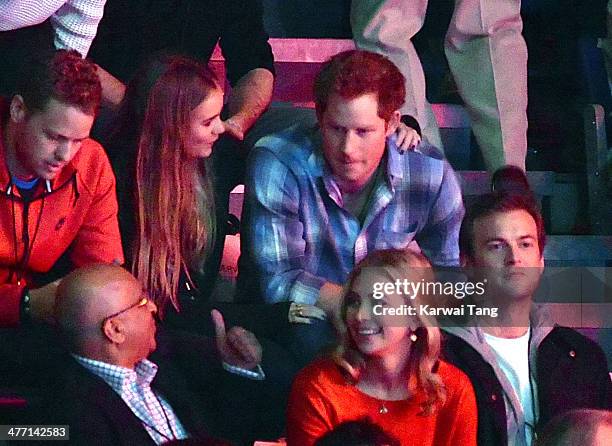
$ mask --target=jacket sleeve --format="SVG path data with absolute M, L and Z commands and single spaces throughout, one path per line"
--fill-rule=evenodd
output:
M 17 327 L 19 325 L 20 313 L 20 302 L 23 291 L 23 287 L 13 284 L 2 284 L 0 287 L 0 327 L 3 328 Z
M 67 0 L 51 17 L 51 23 L 55 31 L 55 47 L 59 49 L 73 49 L 77 51 L 85 58 L 96 35 L 98 25 L 103 16 L 105 0 Z
M 263 148 L 256 148 L 250 158 L 245 181 L 245 208 L 247 217 L 244 225 L 242 245 L 247 255 L 265 302 L 274 303 L 285 301 L 313 304 L 317 301 L 320 289 L 326 280 L 308 270 L 309 255 L 304 235 L 304 225 L 299 216 L 300 196 L 297 180 L 294 175 L 274 154 Z
M 118 208 L 114 175 L 109 162 L 102 148 L 97 162 L 102 166 L 97 181 L 92 191 L 93 197 L 82 224 L 73 242 L 70 257 L 75 268 L 92 263 L 112 263 L 123 264 L 124 260 L 118 221 Z

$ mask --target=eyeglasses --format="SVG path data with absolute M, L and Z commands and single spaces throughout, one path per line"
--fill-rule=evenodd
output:
M 102 324 L 103 326 L 106 322 L 106 321 L 126 312 L 134 308 L 140 308 L 145 306 L 149 303 L 150 299 L 146 296 L 141 296 L 140 300 L 126 308 L 110 315 L 106 317 L 102 320 Z

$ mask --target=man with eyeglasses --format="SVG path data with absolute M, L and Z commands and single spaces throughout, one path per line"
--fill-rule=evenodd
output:
M 217 326 L 217 356 L 214 346 L 193 335 L 186 337 L 168 333 L 157 333 L 156 306 L 142 289 L 141 284 L 127 271 L 116 265 L 96 264 L 74 271 L 63 280 L 58 289 L 54 313 L 61 337 L 71 357 L 63 361 L 44 413 L 38 414 L 37 423 L 69 424 L 71 444 L 83 444 L 92 440 L 101 445 L 134 444 L 155 444 L 213 433 L 222 435 L 220 426 L 224 421 L 223 404 L 216 393 L 226 380 L 219 360 L 232 362 L 233 366 L 248 366 L 249 362 L 259 363 L 260 355 L 253 337 L 247 332 L 225 334 L 220 313 L 215 319 Z M 243 361 L 234 361 L 235 356 L 241 356 Z

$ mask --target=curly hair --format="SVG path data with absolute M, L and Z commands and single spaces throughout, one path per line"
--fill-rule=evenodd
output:
M 349 276 L 344 289 L 343 299 L 341 305 L 341 318 L 344 325 L 341 329 L 341 342 L 334 354 L 335 361 L 339 364 L 351 381 L 357 382 L 362 371 L 366 366 L 366 360 L 356 346 L 346 327 L 347 313 L 349 302 L 347 298 L 350 294 L 355 281 L 366 268 L 379 268 L 384 275 L 386 279 L 393 282 L 409 278 L 413 282 L 423 280 L 430 282 L 434 282 L 434 274 L 430 263 L 424 255 L 406 250 L 381 250 L 372 252 L 356 266 Z M 412 394 L 420 390 L 424 392 L 426 396 L 422 409 L 425 416 L 433 413 L 436 407 L 444 404 L 446 397 L 445 387 L 440 377 L 433 371 L 439 359 L 441 336 L 440 331 L 431 317 L 417 313 L 419 315 L 414 317 L 416 340 L 411 346 L 408 362 L 408 387 Z M 425 301 L 425 297 L 417 294 L 410 305 L 417 306 Z
M 31 56 L 23 66 L 15 94 L 21 95 L 29 109 L 39 111 L 44 109 L 51 98 L 55 99 L 66 104 L 76 106 L 89 115 L 96 115 L 101 101 L 102 89 L 95 63 L 83 58 L 76 50 L 57 50 Z
M 363 95 L 372 93 L 376 94 L 378 102 L 378 116 L 387 121 L 391 119 L 393 112 L 400 109 L 405 99 L 405 79 L 397 67 L 387 58 L 378 54 L 361 50 L 350 50 L 339 53 L 328 60 L 315 78 L 314 92 L 316 111 L 319 116 L 325 112 L 329 98 L 332 94 L 336 94 L 346 99 L 352 99 Z

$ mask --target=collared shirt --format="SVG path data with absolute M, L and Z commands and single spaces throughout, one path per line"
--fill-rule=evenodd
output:
M 50 18 L 55 34 L 54 44 L 57 49 L 73 49 L 86 56 L 96 34 L 98 25 L 103 15 L 106 0 L 2 0 L 0 7 L 0 31 L 5 31 L 17 29 L 39 24 Z
M 416 242 L 434 264 L 446 266 L 458 265 L 458 233 L 464 210 L 459 184 L 451 167 L 444 159 L 415 152 L 402 155 L 388 142 L 384 158 L 384 172 L 374 184 L 362 225 L 357 218 L 345 209 L 341 192 L 321 152 L 321 139 L 318 129 L 294 126 L 278 134 L 260 139 L 250 157 L 245 184 L 245 204 L 243 216 L 241 275 L 240 283 L 246 293 L 255 293 L 269 303 L 289 300 L 313 305 L 318 298 L 320 288 L 326 281 L 343 284 L 353 267 L 371 251 L 383 249 L 405 249 Z M 256 283 L 257 290 L 249 289 Z
M 134 370 L 79 356 L 73 354 L 74 358 L 84 367 L 92 373 L 104 380 L 122 399 L 134 414 L 140 420 L 147 431 L 157 445 L 171 440 L 188 438 L 188 434 L 169 404 L 161 395 L 155 393 L 150 386 L 157 373 L 158 367 L 152 361 L 145 359 L 138 362 Z

